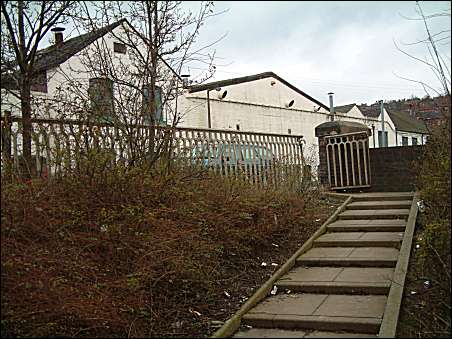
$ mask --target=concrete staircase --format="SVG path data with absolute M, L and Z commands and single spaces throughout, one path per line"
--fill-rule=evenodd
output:
M 293 267 L 275 283 L 277 294 L 268 296 L 242 316 L 241 321 L 242 327 L 235 333 L 234 338 L 268 338 L 273 337 L 300 338 L 339 337 L 343 338 L 364 337 L 377 337 L 387 307 L 388 299 L 394 276 L 394 272 L 399 259 L 399 253 L 413 201 L 413 193 L 370 193 L 354 195 L 342 213 L 338 214 L 336 220 L 327 225 L 327 232 L 315 238 L 310 249 L 297 258 Z

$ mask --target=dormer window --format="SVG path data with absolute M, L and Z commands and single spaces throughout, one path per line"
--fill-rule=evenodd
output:
M 126 45 L 122 43 L 114 42 L 113 47 L 114 47 L 114 51 L 115 53 L 126 54 Z

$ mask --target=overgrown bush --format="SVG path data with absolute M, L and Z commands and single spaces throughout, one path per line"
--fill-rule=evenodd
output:
M 129 168 L 112 164 L 104 153 L 90 155 L 75 168 L 49 180 L 37 179 L 24 183 L 19 181 L 3 182 L 1 193 L 2 336 L 69 336 L 73 337 L 180 336 L 196 337 L 213 331 L 210 321 L 226 319 L 251 292 L 250 287 L 262 284 L 271 272 L 271 262 L 281 263 L 316 230 L 331 204 L 288 189 L 257 188 L 244 181 L 219 176 L 198 167 L 181 167 L 174 163 L 172 169 L 157 164 L 152 173 L 146 166 Z M 269 268 L 262 268 L 260 264 L 266 260 Z M 232 297 L 225 297 L 226 289 Z
M 420 304 L 424 308 L 418 316 L 413 315 L 418 321 L 413 322 L 410 334 L 419 337 L 450 337 L 451 331 L 451 279 L 450 275 L 451 269 L 451 210 L 450 206 L 451 192 L 451 170 L 450 166 L 451 148 L 451 126 L 449 117 L 443 124 L 434 128 L 430 137 L 425 147 L 425 151 L 417 169 L 418 173 L 417 183 L 426 208 L 424 213 L 419 213 L 418 220 L 420 226 L 416 241 L 417 247 L 413 261 L 413 270 L 419 281 L 424 281 L 425 299 Z

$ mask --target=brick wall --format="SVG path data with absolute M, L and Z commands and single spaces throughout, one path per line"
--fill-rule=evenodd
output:
M 416 146 L 407 146 L 380 148 L 376 148 L 370 149 L 371 183 L 371 191 L 411 191 L 415 189 L 415 182 L 416 176 L 415 165 L 421 157 L 424 148 L 421 144 Z

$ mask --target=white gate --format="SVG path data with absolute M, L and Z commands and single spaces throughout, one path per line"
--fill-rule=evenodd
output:
M 328 178 L 331 189 L 337 189 L 360 188 L 370 187 L 371 182 L 368 136 L 367 131 L 329 136 L 325 136 L 328 174 Z

